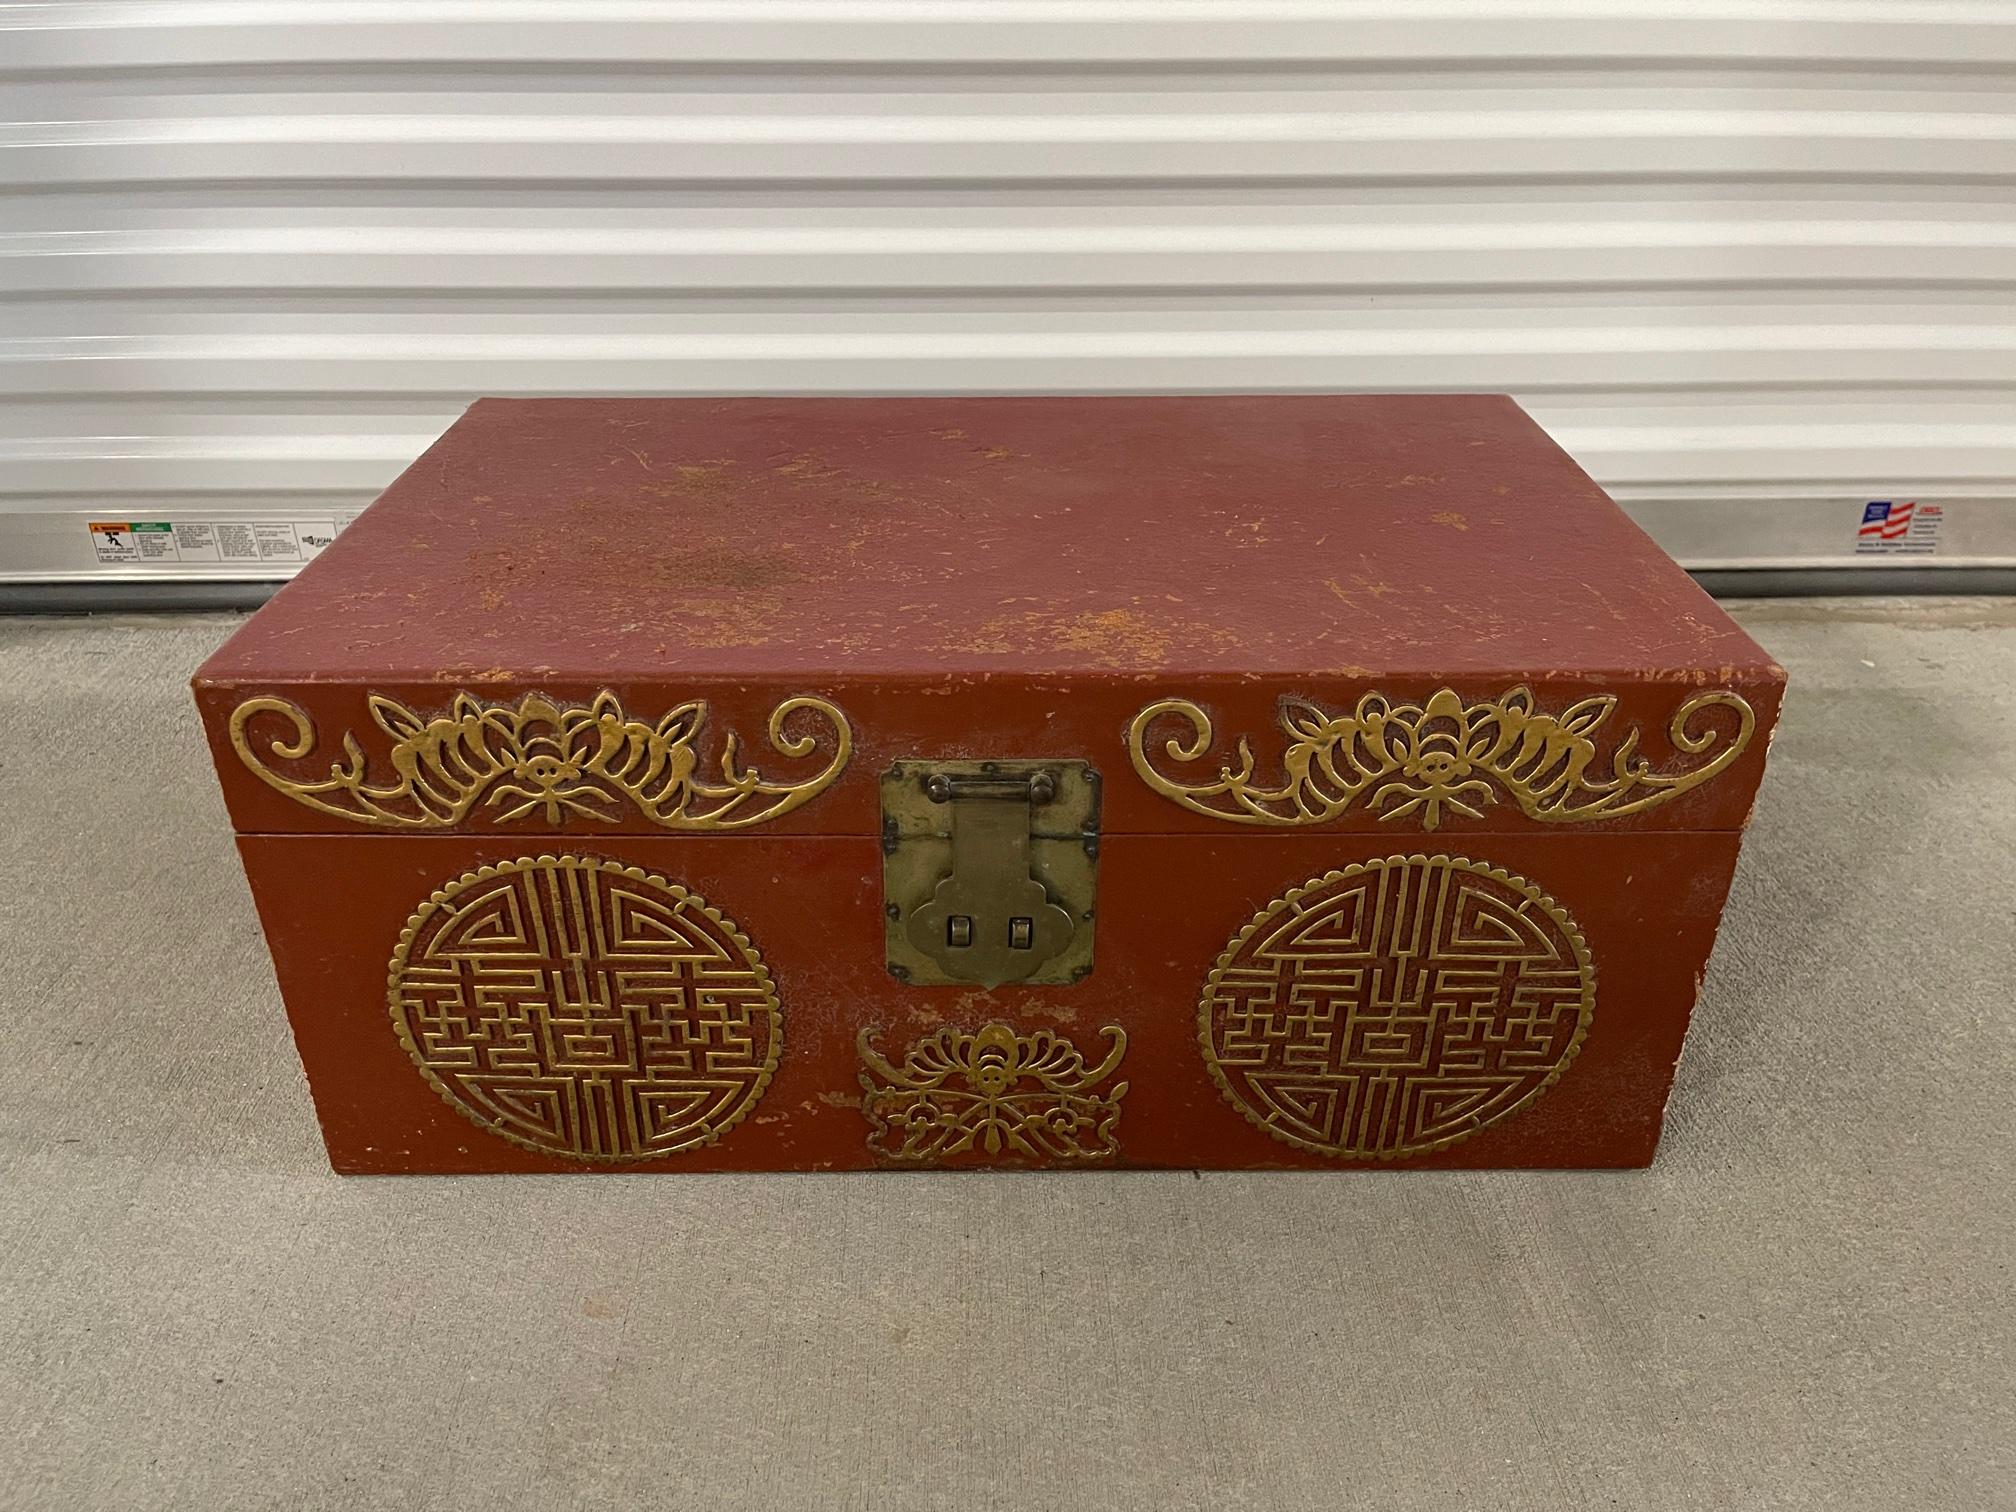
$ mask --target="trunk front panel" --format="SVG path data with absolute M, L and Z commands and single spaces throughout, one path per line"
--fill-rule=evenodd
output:
M 882 849 L 874 838 L 833 836 L 242 836 L 240 845 L 335 1166 L 346 1173 L 846 1169 L 927 1165 L 1376 1168 L 1392 1163 L 1428 1166 L 1626 1166 L 1647 1164 L 1738 849 L 1735 833 L 1472 835 L 1240 833 L 1107 836 L 1099 861 L 1097 967 L 1077 985 L 996 989 L 908 986 L 886 971 Z

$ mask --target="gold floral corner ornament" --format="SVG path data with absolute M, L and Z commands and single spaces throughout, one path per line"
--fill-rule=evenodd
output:
M 245 765 L 268 786 L 312 810 L 369 825 L 409 830 L 447 829 L 476 814 L 497 825 L 531 818 L 550 826 L 578 817 L 614 823 L 624 803 L 665 829 L 688 831 L 740 829 L 764 823 L 803 805 L 833 784 L 852 754 L 851 728 L 839 708 L 819 697 L 797 696 L 780 703 L 768 718 L 768 744 L 787 759 L 809 758 L 825 738 L 831 753 L 821 768 L 795 780 L 774 780 L 741 765 L 734 733 L 724 738 L 718 782 L 700 777 L 697 738 L 708 714 L 704 701 L 683 702 L 653 723 L 627 716 L 615 694 L 605 689 L 587 705 L 560 703 L 535 692 L 512 704 L 487 702 L 460 691 L 446 713 L 428 719 L 390 698 L 373 695 L 366 700 L 374 721 L 394 742 L 386 759 L 391 775 L 374 776 L 354 734 L 343 735 L 343 754 L 320 779 L 292 777 L 266 763 L 305 759 L 316 744 L 316 730 L 307 712 L 287 699 L 260 696 L 241 703 L 228 719 L 229 743 Z M 289 733 L 268 731 L 255 741 L 254 724 L 284 720 Z
M 1222 765 L 1213 780 L 1189 784 L 1157 768 L 1160 757 L 1177 765 L 1205 760 L 1215 738 L 1210 717 L 1196 702 L 1173 697 L 1148 705 L 1133 720 L 1127 736 L 1131 762 L 1148 787 L 1189 809 L 1236 823 L 1285 827 L 1318 824 L 1336 818 L 1362 799 L 1382 822 L 1417 815 L 1426 831 L 1438 829 L 1446 811 L 1475 819 L 1504 792 L 1528 818 L 1547 823 L 1576 823 L 1640 813 L 1710 781 L 1739 758 L 1755 734 L 1755 714 L 1748 702 L 1731 689 L 1697 693 L 1680 704 L 1669 721 L 1668 738 L 1677 752 L 1706 760 L 1683 771 L 1659 771 L 1638 751 L 1639 729 L 1626 731 L 1607 764 L 1601 763 L 1595 737 L 1614 711 L 1615 695 L 1586 697 L 1556 714 L 1538 710 L 1531 691 L 1521 685 L 1488 702 L 1468 704 L 1446 686 L 1422 704 L 1396 704 L 1377 693 L 1367 693 L 1349 714 L 1335 714 L 1304 700 L 1283 699 L 1279 722 L 1288 739 L 1279 782 L 1256 781 L 1255 760 L 1245 737 L 1237 741 L 1238 766 Z M 1150 731 L 1165 719 L 1187 726 L 1162 741 L 1158 757 Z M 1701 721 L 1713 709 L 1727 710 L 1734 720 Z
M 1045 1028 L 1022 1034 L 997 1020 L 970 1034 L 946 1028 L 915 1042 L 896 1066 L 874 1047 L 875 1027 L 863 1028 L 857 1042 L 862 1063 L 863 1111 L 871 1125 L 870 1149 L 904 1163 L 943 1160 L 973 1152 L 1037 1160 L 1088 1161 L 1112 1157 L 1118 1148 L 1115 1130 L 1128 1084 L 1122 1081 L 1103 1092 L 1094 1090 L 1115 1073 L 1127 1049 L 1127 1032 L 1115 1024 L 1102 1029 L 1107 1049 L 1095 1066 L 1071 1040 Z

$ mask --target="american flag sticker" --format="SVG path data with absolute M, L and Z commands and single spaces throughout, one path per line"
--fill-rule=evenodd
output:
M 1866 503 L 1856 538 L 1855 554 L 1908 555 L 1927 555 L 1936 551 L 1943 514 L 1942 506 L 1920 504 L 1914 501 L 1873 501 Z

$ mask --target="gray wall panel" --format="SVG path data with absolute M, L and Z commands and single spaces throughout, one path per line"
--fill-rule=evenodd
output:
M 1943 534 L 1919 566 L 2016 564 L 2016 5 L 1858 0 L 1211 3 L 1207 0 L 756 0 L 706 5 L 557 1 L 0 5 L 0 578 L 278 576 L 298 563 L 97 559 L 87 522 L 270 520 L 338 528 L 477 393 L 925 392 L 1342 389 L 1511 390 L 1680 558 L 1700 567 L 1851 567 L 1864 503 L 1903 498 L 1943 509 Z

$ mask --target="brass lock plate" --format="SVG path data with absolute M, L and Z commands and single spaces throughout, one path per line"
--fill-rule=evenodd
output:
M 1101 791 L 1099 774 L 1085 761 L 1053 759 L 899 761 L 881 777 L 887 966 L 894 977 L 918 986 L 1066 985 L 1082 980 L 1092 972 Z

